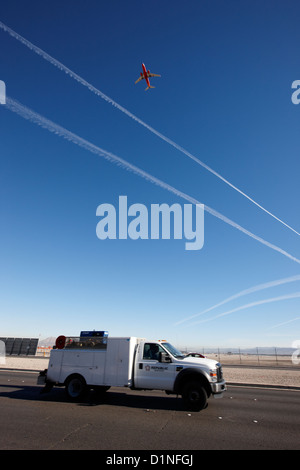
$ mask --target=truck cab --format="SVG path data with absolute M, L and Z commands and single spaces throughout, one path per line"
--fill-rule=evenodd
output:
M 223 376 L 221 364 L 216 361 L 210 359 L 186 356 L 169 343 L 165 341 L 143 341 L 138 344 L 137 359 L 135 362 L 135 373 L 134 388 L 150 389 L 149 388 L 164 390 L 168 393 L 174 393 L 182 395 L 185 402 L 189 408 L 202 408 L 206 406 L 207 398 L 212 395 L 221 399 L 223 393 L 226 389 L 226 384 Z

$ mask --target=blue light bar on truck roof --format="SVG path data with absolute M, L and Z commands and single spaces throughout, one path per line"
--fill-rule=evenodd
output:
M 98 331 L 92 330 L 94 331 L 81 331 L 80 336 L 81 338 L 86 337 L 108 337 L 108 331 Z

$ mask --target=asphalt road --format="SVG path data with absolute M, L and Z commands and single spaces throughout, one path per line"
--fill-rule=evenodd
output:
M 134 450 L 160 450 L 179 451 L 211 449 L 300 449 L 300 390 L 280 390 L 229 386 L 222 399 L 209 399 L 208 407 L 200 412 L 188 412 L 183 407 L 181 399 L 158 391 L 133 391 L 123 388 L 111 388 L 102 401 L 91 391 L 84 403 L 72 403 L 67 400 L 64 389 L 55 387 L 49 394 L 40 395 L 41 387 L 36 385 L 37 373 L 18 372 L 0 370 L 0 449 L 19 450 L 73 449 Z

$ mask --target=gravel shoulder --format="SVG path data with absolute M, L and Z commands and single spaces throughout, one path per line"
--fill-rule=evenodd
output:
M 285 369 L 257 367 L 245 366 L 237 367 L 223 366 L 223 373 L 225 380 L 229 383 L 261 385 L 267 385 L 285 387 L 300 387 L 300 370 L 290 369 Z

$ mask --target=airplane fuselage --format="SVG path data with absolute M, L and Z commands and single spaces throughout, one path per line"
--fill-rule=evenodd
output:
M 142 63 L 143 73 L 141 73 L 141 77 L 142 75 L 145 79 L 148 87 L 150 87 L 150 81 L 149 83 L 148 73 L 146 68 L 144 64 L 145 63 Z

